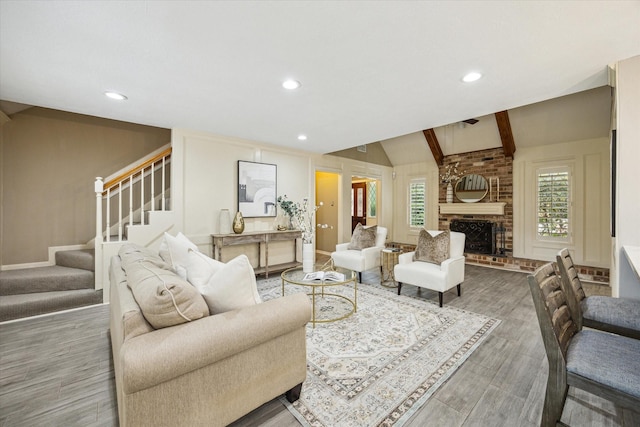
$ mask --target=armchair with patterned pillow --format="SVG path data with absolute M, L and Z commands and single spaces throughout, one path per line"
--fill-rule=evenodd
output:
M 399 255 L 399 262 L 394 268 L 394 275 L 398 285 L 398 296 L 403 284 L 409 284 L 439 292 L 439 306 L 443 307 L 443 293 L 457 285 L 458 296 L 461 296 L 461 285 L 464 280 L 465 263 L 464 250 L 466 234 L 457 232 L 424 230 L 420 232 L 417 246 L 415 251 Z
M 387 234 L 387 228 L 379 226 L 364 227 L 359 222 L 354 230 L 350 242 L 336 245 L 336 251 L 331 254 L 331 259 L 334 266 L 346 268 L 358 272 L 358 282 L 362 284 L 361 275 L 362 272 L 375 268 L 381 269 L 381 251 L 385 246 L 385 242 Z

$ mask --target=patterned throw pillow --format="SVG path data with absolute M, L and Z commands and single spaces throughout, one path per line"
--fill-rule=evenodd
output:
M 366 248 L 375 246 L 377 233 L 377 225 L 366 228 L 360 223 L 358 223 L 354 230 L 350 243 L 346 249 L 353 250 L 361 250 Z
M 450 250 L 450 234 L 449 229 L 433 237 L 430 233 L 423 229 L 420 232 L 417 246 L 414 257 L 415 260 L 439 264 L 449 258 Z

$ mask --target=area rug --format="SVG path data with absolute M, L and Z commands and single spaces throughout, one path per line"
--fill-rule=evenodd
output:
M 303 426 L 346 427 L 379 426 L 402 426 L 461 365 L 501 321 L 449 306 L 441 308 L 436 304 L 420 299 L 395 294 L 395 290 L 359 283 L 357 295 L 357 312 L 345 319 L 334 322 L 307 326 L 307 377 L 299 400 L 292 404 L 282 401 Z M 327 297 L 317 301 L 317 316 L 321 318 L 334 318 L 350 312 L 349 304 L 341 298 Z M 264 301 L 282 296 L 280 278 L 260 281 L 257 287 Z M 353 298 L 353 287 L 338 286 L 330 288 L 332 292 Z M 286 284 L 285 293 L 307 292 L 308 288 Z

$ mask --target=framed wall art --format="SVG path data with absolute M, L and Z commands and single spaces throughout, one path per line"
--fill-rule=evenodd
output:
M 238 209 L 245 218 L 258 217 L 276 217 L 277 166 L 273 164 L 268 164 L 244 161 L 238 161 Z

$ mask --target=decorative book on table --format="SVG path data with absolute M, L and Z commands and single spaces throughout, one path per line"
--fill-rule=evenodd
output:
M 334 271 L 317 271 L 315 272 L 307 273 L 302 280 L 307 281 L 316 281 L 314 280 L 323 281 L 345 281 L 345 274 Z

